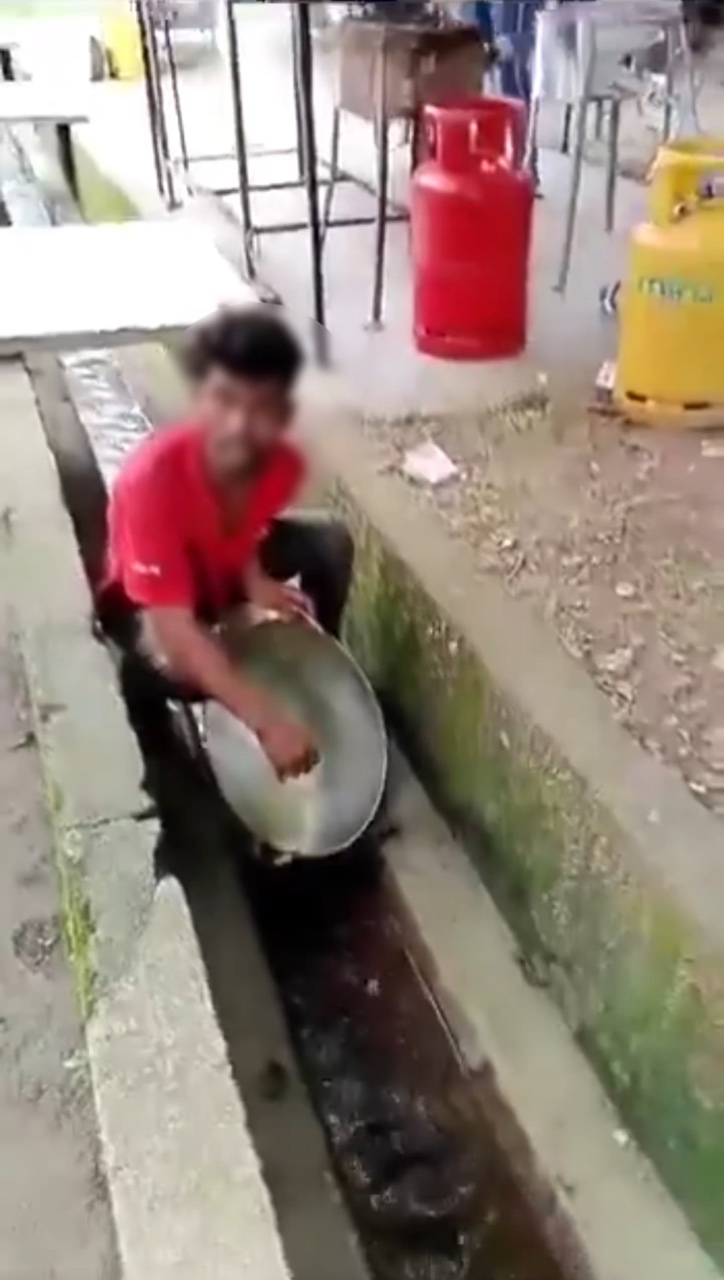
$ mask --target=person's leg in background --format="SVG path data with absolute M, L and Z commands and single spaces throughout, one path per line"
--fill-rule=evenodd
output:
M 312 601 L 317 621 L 323 630 L 336 637 L 340 634 L 342 618 L 352 580 L 354 549 L 352 538 L 344 522 L 316 513 L 299 512 L 277 519 L 261 547 L 260 557 L 263 570 L 276 580 L 287 581 L 298 578 L 301 589 Z

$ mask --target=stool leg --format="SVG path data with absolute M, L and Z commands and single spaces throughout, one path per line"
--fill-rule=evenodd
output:
M 331 218 L 333 201 L 339 170 L 339 161 L 341 134 L 341 108 L 336 104 L 333 113 L 330 147 L 329 178 L 325 193 L 322 217 L 322 237 L 326 239 Z
M 662 131 L 662 142 L 667 142 L 671 136 L 673 115 L 674 75 L 674 63 L 676 55 L 676 40 L 674 28 L 670 23 L 666 29 L 666 47 L 665 98 Z
M 596 100 L 595 109 L 594 132 L 595 141 L 600 142 L 603 136 L 604 118 L 604 103 L 602 99 Z
M 588 101 L 587 97 L 582 97 L 576 107 L 571 179 L 566 215 L 561 261 L 557 280 L 554 289 L 561 294 L 565 292 L 569 273 L 582 174 L 585 145 Z
M 375 225 L 375 249 L 373 275 L 373 290 L 370 323 L 370 328 L 376 329 L 380 328 L 382 315 L 387 222 L 389 175 L 389 122 L 387 114 L 387 97 L 386 93 L 387 71 L 385 50 L 383 49 L 378 57 L 378 77 L 375 128 L 377 139 L 378 156 L 377 177 L 377 201 Z
M 389 122 L 385 120 L 379 132 L 378 145 L 378 192 L 375 227 L 375 249 L 372 304 L 370 320 L 370 328 L 380 328 L 382 316 L 387 223 L 388 188 L 389 182 Z
M 678 30 L 679 40 L 681 49 L 688 102 L 686 106 L 686 128 L 695 132 L 700 130 L 698 115 L 698 88 L 691 46 L 686 23 L 682 21 Z
M 570 150 L 570 141 L 571 129 L 573 118 L 573 108 L 572 104 L 566 104 L 564 114 L 563 129 L 561 143 L 561 154 L 568 155 Z
M 615 219 L 615 205 L 621 113 L 621 99 L 613 98 L 610 103 L 610 112 L 605 197 L 605 228 L 607 233 L 611 233 L 614 227 Z
M 532 98 L 529 108 L 523 165 L 527 169 L 533 169 L 537 150 L 537 138 L 541 106 L 541 98 Z
M 74 201 L 78 204 L 80 195 L 76 162 L 71 131 L 71 127 L 68 123 L 63 122 L 56 124 L 56 134 L 58 142 L 60 164 L 64 177 Z

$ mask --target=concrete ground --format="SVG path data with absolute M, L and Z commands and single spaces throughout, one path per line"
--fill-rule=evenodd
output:
M 62 942 L 62 903 L 21 656 L 17 626 L 8 597 L 5 567 L 0 575 L 0 933 L 0 1280 L 114 1280 L 119 1275 L 114 1230 L 99 1154 L 99 1142 L 82 1026 L 74 983 Z
M 554 104 L 546 108 L 542 125 L 544 198 L 536 208 L 531 339 L 524 359 L 463 368 L 428 360 L 412 351 L 407 227 L 390 227 L 387 261 L 384 329 L 376 334 L 367 327 L 371 297 L 373 231 L 371 226 L 330 231 L 326 254 L 328 324 L 333 335 L 334 353 L 366 408 L 384 414 L 428 412 L 497 403 L 538 388 L 541 377 L 556 381 L 567 399 L 579 400 L 589 392 L 599 363 L 615 353 L 615 331 L 598 313 L 598 288 L 619 276 L 625 261 L 628 230 L 642 217 L 645 197 L 638 183 L 620 180 L 615 233 L 607 238 L 603 230 L 603 173 L 599 164 L 590 166 L 585 176 L 569 286 L 565 299 L 552 291 L 562 246 L 562 215 L 569 182 L 569 163 L 557 152 L 562 111 Z M 246 6 L 239 19 L 246 129 L 252 152 L 288 147 L 294 135 L 286 6 Z M 91 124 L 78 135 L 101 168 L 146 211 L 157 208 L 143 88 L 137 84 L 95 84 Z M 180 76 L 186 138 L 190 154 L 224 154 L 233 149 L 233 123 L 228 84 L 220 58 L 184 68 Z M 309 314 L 311 295 L 307 240 L 304 232 L 260 237 L 260 275 L 281 291 L 290 308 L 303 318 Z M 645 171 L 656 145 L 655 118 L 631 105 L 623 114 L 622 161 L 625 171 Z M 343 126 L 342 162 L 350 171 L 370 182 L 375 177 L 375 153 L 369 126 L 347 117 Z M 258 223 L 272 225 L 305 217 L 304 197 L 300 191 L 253 196 Z M 334 74 L 322 50 L 317 59 L 316 102 L 319 152 L 328 153 Z M 702 101 L 702 122 L 713 130 L 724 117 L 724 73 L 716 56 L 708 62 Z M 252 181 L 261 183 L 293 177 L 293 158 L 261 158 L 251 160 Z M 334 212 L 356 216 L 373 213 L 372 197 L 345 184 L 336 191 Z M 194 180 L 209 187 L 235 185 L 233 163 L 195 165 Z M 407 150 L 398 146 L 393 159 L 392 193 L 404 203 L 407 189 Z M 171 149 L 179 155 L 178 138 L 171 123 Z M 591 143 L 591 159 L 600 159 L 600 148 Z M 237 197 L 230 196 L 227 208 L 237 212 Z M 169 85 L 165 96 L 172 121 Z

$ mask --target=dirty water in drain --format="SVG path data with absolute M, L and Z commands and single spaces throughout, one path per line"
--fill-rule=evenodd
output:
M 371 848 L 344 859 L 289 867 L 276 872 L 245 861 L 243 878 L 311 1097 L 324 1128 L 335 1167 L 363 1242 L 373 1274 L 381 1280 L 559 1280 L 559 1273 L 532 1212 L 490 1136 L 486 1137 L 477 1086 L 461 1060 L 415 962 L 400 914 L 396 911 L 378 851 Z

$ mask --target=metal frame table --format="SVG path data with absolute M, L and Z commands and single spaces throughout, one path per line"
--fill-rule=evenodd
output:
M 407 211 L 388 205 L 389 129 L 384 113 L 384 95 L 380 95 L 377 129 L 379 152 L 377 191 L 336 166 L 338 136 L 333 137 L 331 162 L 320 160 L 313 106 L 314 82 L 314 58 L 309 3 L 305 0 L 288 5 L 291 25 L 292 71 L 296 133 L 295 146 L 280 153 L 294 158 L 297 168 L 294 178 L 265 184 L 253 183 L 250 172 L 252 153 L 248 145 L 244 116 L 241 51 L 237 23 L 238 0 L 223 0 L 229 51 L 229 74 L 234 116 L 235 152 L 231 155 L 191 156 L 188 150 L 178 71 L 173 48 L 173 31 L 167 16 L 154 20 L 150 0 L 135 0 L 145 69 L 147 104 L 158 190 L 170 208 L 177 203 L 176 183 L 180 173 L 189 192 L 204 188 L 196 177 L 200 166 L 233 158 L 238 178 L 234 187 L 211 188 L 211 194 L 224 197 L 238 194 L 246 271 L 251 280 L 257 275 L 256 244 L 260 235 L 307 231 L 309 237 L 312 284 L 312 306 L 318 355 L 325 360 L 327 337 L 323 254 L 326 232 L 331 228 L 372 224 L 376 227 L 371 316 L 373 326 L 381 324 L 387 223 L 407 219 Z M 308 217 L 303 221 L 261 225 L 254 220 L 252 196 L 257 191 L 304 189 Z M 351 182 L 370 191 L 376 201 L 374 214 L 344 217 L 331 216 L 331 194 L 337 182 Z M 176 158 L 171 155 L 161 68 L 163 60 L 167 63 L 171 97 L 181 154 Z M 320 207 L 320 189 L 327 190 L 323 211 Z

